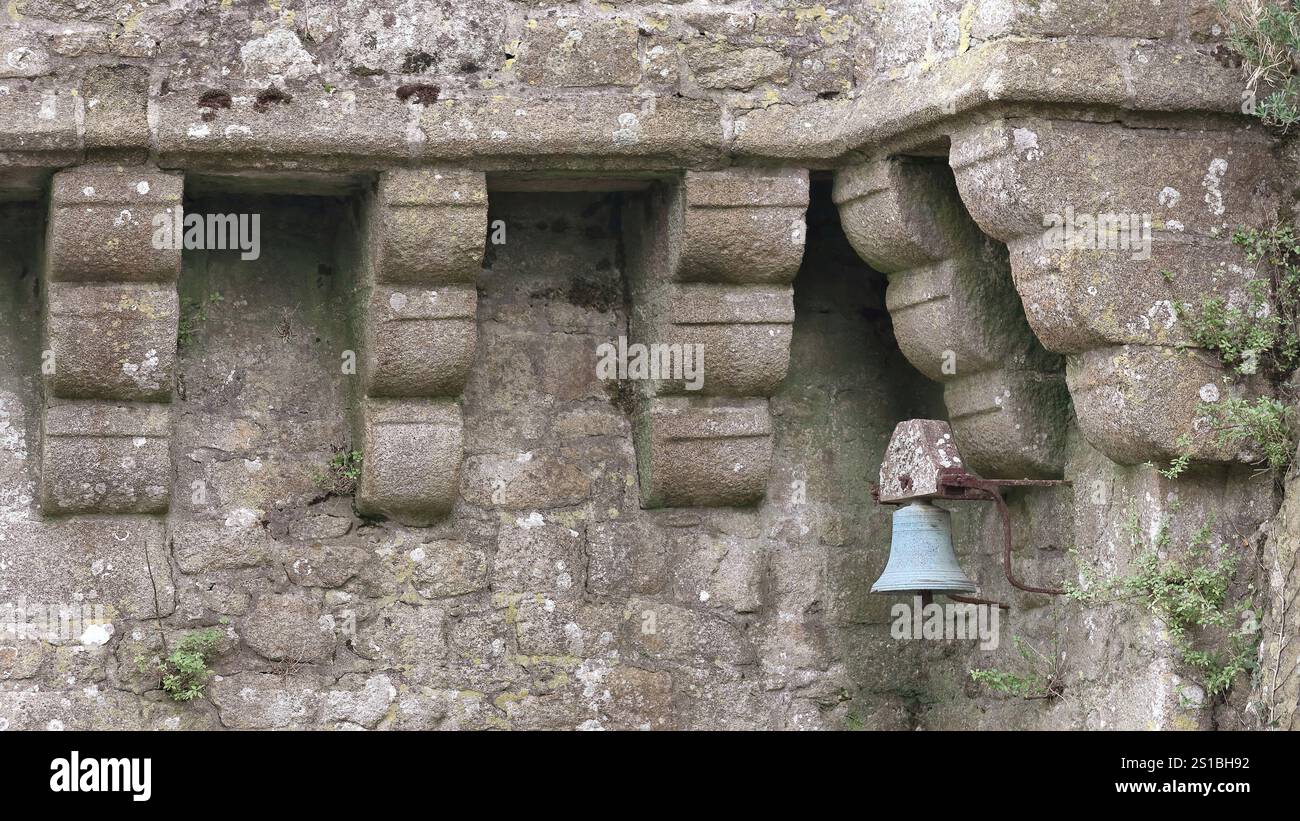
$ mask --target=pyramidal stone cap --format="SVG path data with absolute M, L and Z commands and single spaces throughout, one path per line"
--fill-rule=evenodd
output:
M 946 421 L 913 419 L 900 422 L 895 428 L 881 466 L 879 480 L 879 502 L 894 503 L 930 498 L 940 494 L 939 480 L 942 470 L 954 468 L 966 469 L 957 448 L 949 425 Z

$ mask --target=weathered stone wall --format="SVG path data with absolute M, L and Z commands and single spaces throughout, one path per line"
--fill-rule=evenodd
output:
M 189 202 L 193 209 L 260 212 L 276 245 L 252 264 L 220 252 L 187 253 L 179 289 L 183 301 L 204 306 L 180 350 L 172 452 L 177 488 L 166 531 L 130 532 L 114 518 L 88 521 L 81 541 L 57 546 L 28 494 L 6 509 L 6 594 L 35 602 L 64 591 L 63 574 L 36 560 L 48 553 L 84 582 L 67 592 L 107 602 L 112 580 L 133 581 L 136 597 L 113 612 L 113 633 L 105 644 L 37 645 L 6 669 L 4 716 L 10 727 L 290 727 L 355 725 L 397 727 L 834 728 L 875 709 L 878 688 L 905 688 L 907 672 L 863 608 L 880 609 L 862 593 L 882 562 L 888 517 L 867 502 L 865 476 L 875 470 L 895 420 L 935 412 L 935 391 L 901 359 L 888 327 L 879 278 L 856 259 L 841 233 L 824 184 L 809 222 L 813 245 L 797 279 L 791 377 L 773 399 L 774 465 L 766 502 L 754 510 L 641 510 L 626 394 L 595 377 L 595 346 L 628 333 L 620 217 L 636 194 L 503 194 L 489 214 L 505 222 L 510 241 L 491 252 L 480 280 L 476 365 L 465 391 L 465 466 L 453 515 L 428 529 L 357 517 L 348 498 L 323 494 L 316 479 L 336 448 L 349 447 L 349 388 L 335 360 L 355 343 L 346 320 L 356 255 L 335 246 L 332 227 L 349 222 L 349 202 L 332 199 L 217 196 Z M 173 644 L 184 631 L 216 624 L 225 635 L 209 704 L 172 705 L 135 661 L 161 650 L 149 585 L 150 568 L 160 588 L 162 623 Z M 30 391 L 7 402 L 12 442 L 24 442 L 23 420 L 40 406 Z M 15 445 L 5 498 L 31 486 L 32 461 Z M 33 292 L 8 302 L 19 321 L 36 313 Z M 140 536 L 156 551 L 146 567 Z
M 1174 480 L 1157 471 L 1205 421 L 1199 403 L 1269 392 L 1261 381 L 1228 384 L 1215 357 L 1194 347 L 1172 303 L 1239 287 L 1253 272 L 1227 240 L 1234 228 L 1286 218 L 1294 194 L 1278 139 L 1239 112 L 1242 83 L 1211 0 L 1050 4 L 1015 0 L 644 2 L 150 2 L 15 0 L 0 8 L 0 601 L 103 606 L 109 622 L 63 642 L 0 641 L 0 727 L 1102 728 L 1288 726 L 1294 723 L 1294 494 L 1251 472 L 1252 455 L 1198 441 L 1194 467 Z M 950 419 L 960 448 L 985 476 L 1068 478 L 1072 486 L 1009 491 L 1018 571 L 1033 584 L 1078 579 L 1085 564 L 1121 575 L 1138 555 L 1130 533 L 1171 525 L 1170 556 L 1204 523 L 1243 561 L 1232 592 L 1266 603 L 1261 676 L 1226 699 L 1206 699 L 1157 620 L 1137 607 L 1094 607 L 1012 589 L 1000 571 L 1000 523 L 988 504 L 954 504 L 958 554 L 986 597 L 1008 603 L 996 651 L 965 641 L 897 641 L 890 634 L 892 598 L 866 593 L 886 561 L 891 513 L 868 496 L 895 422 L 912 417 Z M 622 337 L 704 342 L 706 390 L 598 381 L 596 346 Z M 1154 214 L 1151 257 L 1042 250 L 1041 217 L 1066 209 Z M 151 216 L 183 205 L 187 211 L 262 214 L 262 256 L 150 247 Z M 201 626 L 223 634 L 205 697 L 180 705 L 163 695 L 149 660 Z M 970 680 L 971 667 L 1017 667 L 1012 637 L 1060 659 L 1065 696 L 1044 701 L 993 696 Z M 326 489 L 329 460 L 356 449 L 365 456 L 354 486 Z

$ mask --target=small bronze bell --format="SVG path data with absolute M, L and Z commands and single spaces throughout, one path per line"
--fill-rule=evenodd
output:
M 956 558 L 951 535 L 951 513 L 922 499 L 899 508 L 892 516 L 893 531 L 889 556 L 884 572 L 871 588 L 872 593 L 889 592 L 922 593 L 928 591 L 965 594 L 976 592 L 976 586 L 963 571 Z

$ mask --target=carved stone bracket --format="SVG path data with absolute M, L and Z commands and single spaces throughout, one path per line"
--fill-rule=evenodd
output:
M 645 345 L 694 346 L 702 353 L 702 383 L 667 375 L 640 385 L 636 444 L 643 506 L 742 506 L 757 502 L 765 495 L 772 451 L 768 399 L 787 375 L 793 314 L 792 281 L 803 255 L 809 177 L 804 170 L 733 169 L 726 171 L 693 173 L 654 189 L 630 222 L 628 234 L 629 277 L 632 297 L 631 342 Z
M 458 495 L 463 433 L 458 398 L 468 378 L 477 337 L 475 281 L 481 265 L 486 227 L 487 193 L 482 172 L 434 169 L 396 169 L 385 172 L 366 207 L 360 326 L 360 371 L 362 391 L 359 438 L 365 455 L 357 493 L 357 509 L 366 514 L 386 515 L 405 524 L 424 525 L 451 510 Z
M 181 261 L 180 247 L 154 247 L 155 216 L 170 218 L 181 205 L 183 178 L 152 169 L 111 166 L 84 166 L 60 172 L 53 177 L 45 272 L 47 302 L 44 323 L 45 349 L 42 364 L 47 402 L 42 428 L 40 503 L 45 513 L 159 513 L 169 508 L 173 472 L 168 453 L 170 427 L 168 406 L 174 389 L 178 308 L 176 283 Z
M 1251 455 L 1226 449 L 1212 436 L 1185 436 L 1209 424 L 1200 405 L 1267 390 L 1262 384 L 1229 381 L 1215 355 L 1194 347 L 1175 305 L 1198 305 L 1206 295 L 1241 295 L 1246 281 L 1256 275 L 1229 239 L 1237 226 L 1269 226 L 1277 215 L 1276 166 L 1268 140 L 1252 130 L 1140 129 L 1118 125 L 1035 118 L 1007 118 L 965 127 L 952 135 L 951 162 L 964 203 L 982 230 L 1008 244 L 1012 274 L 1034 332 L 1047 349 L 1067 355 L 1067 380 L 1083 437 L 1112 460 L 1126 465 L 1171 458 L 1190 448 L 1193 458 L 1206 461 L 1250 460 Z M 1149 244 L 1137 236 L 1090 229 L 1088 220 L 1122 226 L 1118 218 L 1149 222 Z M 1062 237 L 1053 224 L 1067 224 L 1074 235 Z M 1078 240 L 1092 231 L 1092 247 Z
M 1005 477 L 1044 477 L 1061 475 L 1065 458 L 1064 440 L 1070 402 L 1060 375 L 1060 358 L 1046 352 L 1033 336 L 1012 282 L 1005 251 L 987 239 L 963 208 L 949 169 L 932 161 L 898 158 L 851 167 L 837 172 L 834 195 L 848 239 L 866 262 L 888 275 L 887 304 L 900 348 L 909 361 L 926 376 L 942 383 L 954 436 L 972 468 L 986 475 Z

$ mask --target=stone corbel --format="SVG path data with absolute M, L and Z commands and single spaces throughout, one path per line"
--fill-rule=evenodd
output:
M 169 508 L 173 473 L 169 455 L 170 413 L 175 377 L 178 301 L 176 284 L 181 262 L 180 243 L 154 243 L 155 216 L 170 220 L 182 201 L 183 178 L 148 168 L 85 166 L 59 172 L 53 177 L 45 270 L 46 302 L 42 367 L 47 401 L 42 426 L 40 504 L 44 513 L 161 513 Z
M 1113 461 L 1126 465 L 1168 459 L 1188 451 L 1199 462 L 1249 461 L 1253 456 L 1219 445 L 1215 436 L 1185 436 L 1208 425 L 1200 404 L 1268 390 L 1264 384 L 1228 380 L 1216 355 L 1193 346 L 1186 325 L 1177 318 L 1175 304 L 1199 305 L 1204 296 L 1239 292 L 1253 275 L 1229 240 L 1237 226 L 1267 226 L 1276 218 L 1278 201 L 1271 145 L 1261 134 L 1243 129 L 1226 131 L 1131 128 L 1116 124 L 1030 118 L 1008 118 L 968 126 L 952 135 L 951 163 L 963 201 L 982 230 L 1008 245 L 1012 274 L 1031 327 L 1047 349 L 1067 355 L 1067 381 L 1083 437 Z M 1113 214 L 1150 221 L 1149 246 L 1107 248 L 1063 247 L 1049 222 Z
M 952 431 L 970 467 L 984 475 L 1015 478 L 1060 476 L 1065 462 L 1064 440 L 1070 411 L 1059 358 L 1045 351 L 1032 334 L 1012 282 L 1005 251 L 983 234 L 963 208 L 949 169 L 933 161 L 894 157 L 841 170 L 836 173 L 834 196 L 846 235 L 862 259 L 888 276 L 887 303 L 899 345 L 906 358 L 927 377 L 942 383 Z
M 693 387 L 684 379 L 653 380 L 640 384 L 636 443 L 642 506 L 746 506 L 763 499 L 773 458 L 768 400 L 787 375 L 793 315 L 792 281 L 803 255 L 809 178 L 805 170 L 732 169 L 727 171 L 691 173 L 653 190 L 629 224 L 628 253 L 632 302 L 631 341 L 645 345 L 694 346 L 703 353 L 703 379 Z
M 462 170 L 396 169 L 384 173 L 366 207 L 360 326 L 360 370 L 362 397 L 359 424 L 363 464 L 356 497 L 358 510 L 367 515 L 383 515 L 408 525 L 424 525 L 452 510 L 459 492 L 459 475 L 463 452 L 463 426 L 458 400 L 468 377 L 476 342 L 476 279 L 481 266 L 486 228 L 487 195 L 484 174 Z

